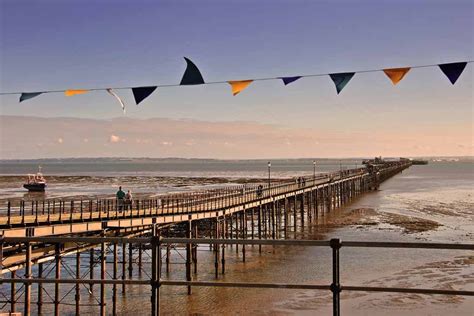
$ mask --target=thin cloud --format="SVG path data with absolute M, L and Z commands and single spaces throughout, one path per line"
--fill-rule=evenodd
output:
M 118 143 L 122 140 L 121 139 L 119 136 L 115 135 L 110 135 L 109 140 L 110 143 Z

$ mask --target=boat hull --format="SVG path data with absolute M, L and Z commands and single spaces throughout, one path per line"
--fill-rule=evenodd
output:
M 29 191 L 32 192 L 44 192 L 46 188 L 46 184 L 44 183 L 37 183 L 35 184 L 24 184 L 23 187 Z

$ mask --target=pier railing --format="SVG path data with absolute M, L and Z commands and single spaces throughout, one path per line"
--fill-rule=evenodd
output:
M 37 224 L 41 221 L 47 223 L 69 221 L 85 221 L 106 218 L 112 219 L 141 217 L 142 216 L 170 215 L 219 210 L 230 207 L 251 203 L 279 195 L 286 194 L 355 177 L 370 176 L 367 168 L 355 168 L 336 172 L 302 177 L 295 179 L 290 179 L 250 185 L 235 185 L 209 190 L 204 190 L 164 195 L 149 199 L 136 200 L 129 204 L 122 200 L 112 199 L 80 200 L 52 200 L 20 201 L 16 204 L 8 201 L 3 212 L 6 216 L 0 220 L 0 226 L 27 225 Z M 393 173 L 409 166 L 410 162 L 400 162 L 396 163 L 388 163 L 379 171 L 381 181 Z
M 0 283 L 19 283 L 24 285 L 24 315 L 31 315 L 31 290 L 32 284 L 37 284 L 40 289 L 45 284 L 54 284 L 58 290 L 59 284 L 75 284 L 77 292 L 81 284 L 100 284 L 100 315 L 106 315 L 106 285 L 113 286 L 113 308 L 116 309 L 116 293 L 118 285 L 149 285 L 151 289 L 151 315 L 160 315 L 160 286 L 187 286 L 189 294 L 191 287 L 229 287 L 252 288 L 298 289 L 332 291 L 333 315 L 340 315 L 340 293 L 346 291 L 401 293 L 440 295 L 474 296 L 474 291 L 464 290 L 420 288 L 398 287 L 376 287 L 360 285 L 345 285 L 340 276 L 340 253 L 343 248 L 393 248 L 463 250 L 470 251 L 474 250 L 474 244 L 429 243 L 353 241 L 343 241 L 336 239 L 322 241 L 308 240 L 268 240 L 173 238 L 160 238 L 155 228 L 153 236 L 146 238 L 102 237 L 5 237 L 0 240 L 0 249 L 7 245 L 14 245 L 26 252 L 25 274 L 24 278 L 0 278 Z M 316 247 L 330 247 L 332 251 L 331 261 L 332 271 L 332 282 L 328 284 L 265 283 L 204 281 L 193 281 L 187 272 L 185 280 L 166 280 L 162 278 L 162 247 L 171 244 L 184 244 L 189 246 L 198 244 L 221 245 L 240 245 L 244 247 L 248 245 L 293 246 Z M 80 277 L 69 279 L 61 279 L 57 274 L 55 278 L 34 278 L 32 272 L 32 248 L 36 245 L 50 245 L 58 251 L 62 245 L 72 242 L 99 245 L 101 250 L 100 261 L 101 279 L 84 279 Z M 117 246 L 127 244 L 149 245 L 151 255 L 151 274 L 144 279 L 117 279 Z M 106 277 L 106 244 L 114 245 L 113 276 Z M 76 295 L 76 314 L 80 307 L 80 296 Z M 53 257 L 57 265 L 61 264 L 59 256 Z M 56 311 L 59 312 L 59 303 L 55 304 Z
M 6 206 L 6 212 L 7 218 L 14 217 L 21 217 L 20 221 L 3 224 L 17 224 L 38 223 L 40 217 L 46 218 L 46 221 L 86 220 L 96 218 L 127 218 L 151 215 L 171 215 L 204 211 L 219 210 L 230 206 L 253 202 L 281 194 L 289 193 L 323 184 L 329 181 L 336 181 L 362 174 L 367 170 L 359 168 L 309 177 L 303 177 L 297 182 L 293 179 L 284 180 L 262 184 L 228 186 L 223 188 L 163 195 L 150 199 L 135 200 L 130 205 L 123 200 L 118 200 L 114 198 L 91 200 L 64 200 L 20 201 L 18 205 L 8 202 Z

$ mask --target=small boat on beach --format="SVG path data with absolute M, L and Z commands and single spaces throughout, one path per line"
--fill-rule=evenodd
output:
M 34 174 L 28 174 L 28 178 L 27 182 L 23 185 L 24 188 L 31 192 L 44 192 L 47 186 L 46 180 L 41 172 L 41 167 L 39 167 L 39 169 L 38 173 Z

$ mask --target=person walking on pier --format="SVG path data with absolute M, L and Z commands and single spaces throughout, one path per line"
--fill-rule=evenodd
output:
M 125 210 L 131 209 L 129 210 L 131 211 L 132 209 L 133 197 L 131 191 L 132 190 L 128 190 L 125 196 Z
M 125 192 L 123 191 L 121 186 L 119 186 L 119 189 L 116 194 L 117 201 L 118 211 L 122 212 L 123 210 L 124 204 Z

